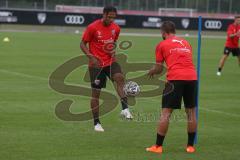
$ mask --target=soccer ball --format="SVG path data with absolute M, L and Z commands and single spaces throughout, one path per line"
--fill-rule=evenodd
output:
M 139 94 L 140 92 L 140 87 L 136 82 L 130 81 L 125 84 L 123 89 L 126 96 L 135 96 Z

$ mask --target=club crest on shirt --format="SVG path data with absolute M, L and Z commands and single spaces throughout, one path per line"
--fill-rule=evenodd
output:
M 96 32 L 98 38 L 102 38 L 102 33 L 99 31 Z
M 110 32 L 112 32 L 112 36 L 115 36 L 115 30 L 114 29 Z

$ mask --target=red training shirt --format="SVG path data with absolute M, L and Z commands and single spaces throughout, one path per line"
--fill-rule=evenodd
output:
M 171 37 L 161 42 L 157 45 L 155 55 L 156 53 L 156 63 L 161 63 L 165 62 L 167 67 L 167 80 L 197 80 L 197 76 L 195 68 L 193 63 L 192 56 L 192 48 L 191 46 L 185 39 L 174 36 Z
M 108 48 L 114 47 L 113 42 L 114 44 L 117 40 L 119 36 L 120 32 L 120 28 L 117 24 L 113 22 L 108 26 L 104 26 L 101 18 L 88 25 L 82 37 L 82 40 L 89 43 L 89 49 L 91 54 L 96 57 L 100 60 L 100 67 L 103 67 L 111 65 L 115 60 L 114 56 L 115 52 L 114 50 Z M 90 67 L 92 65 L 90 61 L 89 63 Z
M 231 38 L 230 35 L 233 34 L 238 33 L 236 32 L 240 31 L 240 25 L 234 25 L 234 23 L 233 23 L 229 25 L 227 31 L 227 37 L 226 41 L 225 46 L 231 48 L 238 48 L 239 38 L 239 36 L 235 36 Z

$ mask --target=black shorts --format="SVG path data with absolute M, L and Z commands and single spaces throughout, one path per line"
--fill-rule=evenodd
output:
M 184 101 L 185 108 L 192 108 L 196 106 L 196 102 L 197 88 L 197 82 L 196 80 L 190 81 L 178 80 L 174 80 L 176 81 L 170 81 L 167 83 L 166 84 L 164 91 L 163 89 L 162 104 L 162 108 L 168 108 L 177 109 L 181 109 L 181 108 L 182 98 Z M 168 85 L 173 85 L 173 91 L 169 92 Z
M 229 55 L 231 52 L 233 56 L 240 56 L 240 48 L 233 48 L 225 47 L 224 49 L 224 53 L 225 55 Z
M 113 81 L 112 77 L 113 77 L 114 74 L 118 73 L 122 73 L 120 65 L 116 62 L 114 62 L 109 66 L 108 66 L 100 68 L 89 67 L 90 78 L 91 82 L 91 87 L 94 88 L 99 89 L 104 88 L 106 87 L 107 77 Z

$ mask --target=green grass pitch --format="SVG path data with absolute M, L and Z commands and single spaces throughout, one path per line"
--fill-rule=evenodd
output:
M 55 105 L 61 100 L 66 99 L 73 99 L 75 102 L 70 110 L 75 113 L 88 110 L 89 106 L 89 98 L 70 95 L 59 94 L 48 87 L 48 77 L 57 67 L 66 61 L 81 54 L 79 47 L 80 35 L 75 34 L 53 33 L 25 33 L 1 32 L 0 35 L 1 40 L 7 36 L 12 40 L 8 43 L 0 42 L 0 140 L 0 160 L 108 160 L 122 160 L 126 159 L 137 160 L 160 159 L 177 159 L 182 160 L 186 159 L 209 160 L 217 159 L 220 160 L 230 159 L 235 160 L 240 156 L 239 148 L 240 142 L 240 130 L 239 126 L 240 118 L 240 85 L 239 80 L 240 74 L 237 59 L 230 56 L 224 69 L 221 78 L 216 76 L 217 65 L 223 50 L 224 39 L 214 39 L 202 38 L 201 78 L 199 120 L 197 152 L 193 154 L 187 154 L 184 150 L 187 139 L 186 128 L 186 122 L 183 120 L 184 116 L 171 122 L 168 134 L 165 140 L 164 153 L 160 155 L 145 152 L 145 148 L 155 143 L 156 130 L 158 115 L 160 110 L 161 96 L 150 98 L 137 99 L 137 105 L 130 108 L 136 112 L 141 113 L 143 120 L 123 121 L 119 116 L 120 110 L 120 106 L 106 116 L 102 117 L 102 121 L 105 133 L 97 133 L 93 131 L 92 121 L 82 122 L 68 122 L 60 120 L 54 114 Z M 134 46 L 125 52 L 129 57 L 129 62 L 154 62 L 154 53 L 155 45 L 162 39 L 159 37 L 147 37 L 121 36 L 119 40 L 131 40 Z M 82 84 L 81 79 L 87 67 L 74 70 L 66 80 L 67 83 Z M 197 38 L 187 38 L 193 46 L 196 62 L 197 48 Z M 110 82 L 109 82 L 106 89 L 115 93 Z M 184 109 L 180 111 L 176 111 L 176 115 L 184 115 Z M 149 117 L 146 116 L 152 114 L 155 116 Z

